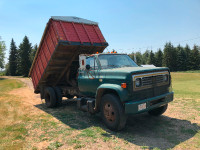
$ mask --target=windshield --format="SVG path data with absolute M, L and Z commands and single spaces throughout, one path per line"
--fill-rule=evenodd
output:
M 98 56 L 100 63 L 102 69 L 113 68 L 131 67 L 138 67 L 138 66 L 130 57 L 126 55 L 112 54 L 102 54 L 104 55 L 100 55 Z

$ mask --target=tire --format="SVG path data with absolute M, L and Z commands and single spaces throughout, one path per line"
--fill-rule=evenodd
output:
M 60 88 L 56 87 L 52 88 L 54 89 L 56 96 L 56 106 L 60 106 L 62 103 L 62 92 Z
M 68 94 L 65 96 L 69 99 L 75 98 L 74 97 L 74 96 L 69 94 Z
M 100 108 L 103 121 L 107 127 L 111 130 L 116 131 L 122 130 L 125 126 L 127 118 L 124 112 L 124 109 L 119 99 L 116 95 L 112 94 L 107 94 L 103 96 L 101 100 L 101 106 Z
M 56 95 L 53 88 L 52 87 L 48 87 L 46 88 L 45 89 L 44 97 L 45 99 L 45 103 L 48 108 L 52 108 L 56 106 Z
M 168 104 L 167 103 L 166 105 L 156 108 L 152 110 L 148 111 L 149 115 L 156 116 L 160 116 L 161 115 L 167 110 Z

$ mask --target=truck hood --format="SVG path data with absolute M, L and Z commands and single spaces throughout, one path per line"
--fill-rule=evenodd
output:
M 115 73 L 119 72 L 117 73 L 128 73 L 126 74 L 133 73 L 146 72 L 159 71 L 168 70 L 168 68 L 166 67 L 124 67 L 122 68 L 105 69 L 101 70 L 106 73 L 106 72 L 108 73 L 110 72 Z

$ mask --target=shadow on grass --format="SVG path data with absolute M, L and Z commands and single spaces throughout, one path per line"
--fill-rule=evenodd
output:
M 44 104 L 34 105 L 38 108 L 50 114 L 65 124 L 71 127 L 71 128 L 79 130 L 88 128 L 92 126 L 100 127 L 106 131 L 105 133 L 101 133 L 102 137 L 108 138 L 112 137 L 112 135 L 125 140 L 139 146 L 145 146 L 149 149 L 157 148 L 162 149 L 170 149 L 183 142 L 191 138 L 200 130 L 200 126 L 196 124 L 186 120 L 182 120 L 165 116 L 156 117 L 152 117 L 147 114 L 141 114 L 128 117 L 126 128 L 122 131 L 116 132 L 111 131 L 104 126 L 102 122 L 99 114 L 95 115 L 91 115 L 88 113 L 80 111 L 76 109 L 76 102 L 72 101 L 64 101 L 62 106 L 58 108 L 50 109 L 45 107 Z
M 6 78 L 0 76 L 0 80 L 5 80 Z

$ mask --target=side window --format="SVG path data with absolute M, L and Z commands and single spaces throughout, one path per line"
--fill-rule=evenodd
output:
M 97 65 L 96 60 L 94 57 L 95 56 L 91 57 L 87 57 L 86 60 L 86 65 L 90 65 L 91 69 L 92 70 L 93 70 L 97 69 Z

